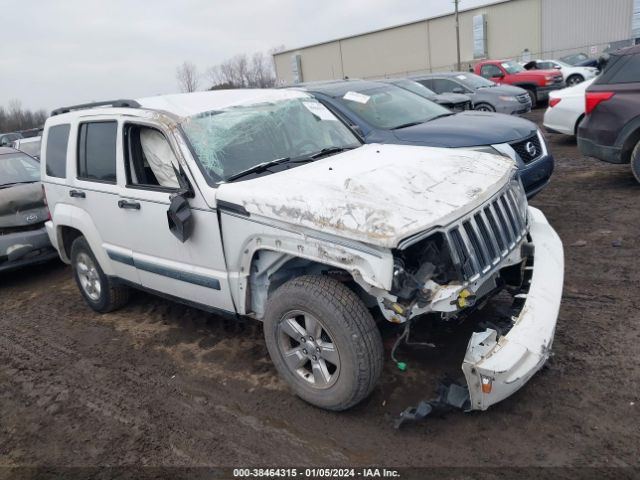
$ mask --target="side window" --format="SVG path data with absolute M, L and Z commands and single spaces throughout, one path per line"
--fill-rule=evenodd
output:
M 51 177 L 66 178 L 66 162 L 68 141 L 70 129 L 70 124 L 64 124 L 51 127 L 48 132 L 48 137 L 46 149 L 46 174 Z
M 124 128 L 124 136 L 125 166 L 127 177 L 127 185 L 140 187 L 162 189 L 160 188 L 178 189 L 180 186 L 174 170 L 174 165 L 177 165 L 177 160 L 166 137 L 159 131 L 150 127 L 130 124 L 126 124 Z
M 97 122 L 83 123 L 80 125 L 78 149 L 78 178 L 94 181 L 116 183 L 116 148 L 117 122 L 113 121 Z
M 625 83 L 640 82 L 640 54 L 629 56 L 627 62 L 618 62 L 619 65 L 617 71 L 615 72 L 607 83 Z
M 488 78 L 496 77 L 501 75 L 501 71 L 499 67 L 495 65 L 491 64 L 486 64 L 481 67 L 480 75 L 483 77 Z
M 439 94 L 443 93 L 452 92 L 456 88 L 461 88 L 458 84 L 450 80 L 438 78 L 433 80 L 433 90 Z
M 434 91 L 435 91 L 435 89 L 433 85 L 433 80 L 431 79 L 422 79 L 418 80 L 414 80 L 426 87 Z

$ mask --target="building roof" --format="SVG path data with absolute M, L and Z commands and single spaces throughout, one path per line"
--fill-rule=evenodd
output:
M 315 43 L 308 44 L 272 53 L 274 57 L 282 54 L 285 54 L 308 48 L 348 39 L 362 36 L 411 25 L 434 19 L 450 16 L 454 15 L 453 11 L 448 13 L 421 18 L 416 20 L 399 24 L 395 24 L 390 26 L 359 33 L 331 39 Z M 472 7 L 459 9 L 459 13 L 461 13 L 492 5 L 509 2 L 515 0 L 488 0 L 480 5 L 476 5 Z

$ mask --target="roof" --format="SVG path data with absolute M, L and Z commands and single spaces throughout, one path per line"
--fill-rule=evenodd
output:
M 181 117 L 191 116 L 210 111 L 224 109 L 236 106 L 253 104 L 297 98 L 305 98 L 307 94 L 294 90 L 272 89 L 234 89 L 230 90 L 221 90 L 176 94 L 143 98 L 137 100 L 142 108 L 167 111 Z
M 302 83 L 294 85 L 295 88 L 300 88 L 307 91 L 321 93 L 333 97 L 339 97 L 350 91 L 354 91 L 359 92 L 375 88 L 381 88 L 381 83 L 374 81 L 354 79 L 354 80 L 348 79 L 350 80 L 337 80 L 313 82 Z
M 59 123 L 66 121 L 67 115 L 78 114 L 82 116 L 97 115 L 116 111 L 120 112 L 138 109 L 168 112 L 178 117 L 187 117 L 210 111 L 221 110 L 235 106 L 256 104 L 298 98 L 305 98 L 309 96 L 302 91 L 273 89 L 234 89 L 232 90 L 220 90 L 164 95 L 142 98 L 135 101 L 118 100 L 114 105 L 109 102 L 100 102 L 57 109 L 60 113 L 49 118 L 48 122 Z M 127 106 L 123 106 L 123 102 L 127 102 Z
M 436 77 L 452 77 L 460 75 L 475 75 L 475 73 L 471 72 L 456 71 L 452 72 L 447 71 L 445 72 L 435 72 L 427 74 L 415 75 L 410 76 L 409 79 L 431 78 Z

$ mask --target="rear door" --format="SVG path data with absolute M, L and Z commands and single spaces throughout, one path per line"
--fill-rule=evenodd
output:
M 235 311 L 232 301 L 222 246 L 217 212 L 207 206 L 188 171 L 184 173 L 193 193 L 188 199 L 194 219 L 193 235 L 183 243 L 169 229 L 167 214 L 172 196 L 179 192 L 179 183 L 174 167 L 178 167 L 176 154 L 179 150 L 169 132 L 164 131 L 161 126 L 146 120 L 126 120 L 121 125 L 121 146 L 124 170 L 118 202 L 121 223 L 135 240 L 133 244 L 133 263 L 136 267 L 142 286 L 169 296 L 226 311 Z
M 69 172 L 71 179 L 71 186 L 67 192 L 69 203 L 77 207 L 74 211 L 74 225 L 82 231 L 95 254 L 100 260 L 100 249 L 105 250 L 112 271 L 118 277 L 134 283 L 140 283 L 136 269 L 130 261 L 122 261 L 133 257 L 134 234 L 126 225 L 126 213 L 119 207 L 120 189 L 117 178 L 123 174 L 118 172 L 119 140 L 118 121 L 114 118 L 102 117 L 98 120 L 82 121 L 74 127 L 76 141 L 72 138 L 70 144 L 78 148 L 75 157 L 78 160 L 71 165 L 73 171 Z

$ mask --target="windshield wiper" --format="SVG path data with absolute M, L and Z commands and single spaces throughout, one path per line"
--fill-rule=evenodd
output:
M 230 176 L 224 181 L 229 182 L 253 173 L 259 173 L 264 171 L 273 166 L 283 163 L 289 162 L 292 159 L 289 157 L 285 157 L 276 159 L 258 164 L 254 166 Z
M 344 151 L 351 150 L 356 147 L 328 147 L 320 150 L 320 151 L 307 156 L 308 159 L 315 160 L 328 155 L 339 153 Z
M 5 184 L 1 184 L 0 186 L 0 190 L 2 188 L 7 188 L 16 185 L 22 184 L 26 184 L 35 183 L 39 181 L 37 180 L 31 180 L 29 181 L 13 182 Z
M 429 120 L 423 120 L 419 121 L 416 121 L 403 124 L 391 128 L 391 130 L 395 130 L 409 127 L 417 125 L 424 123 Z

